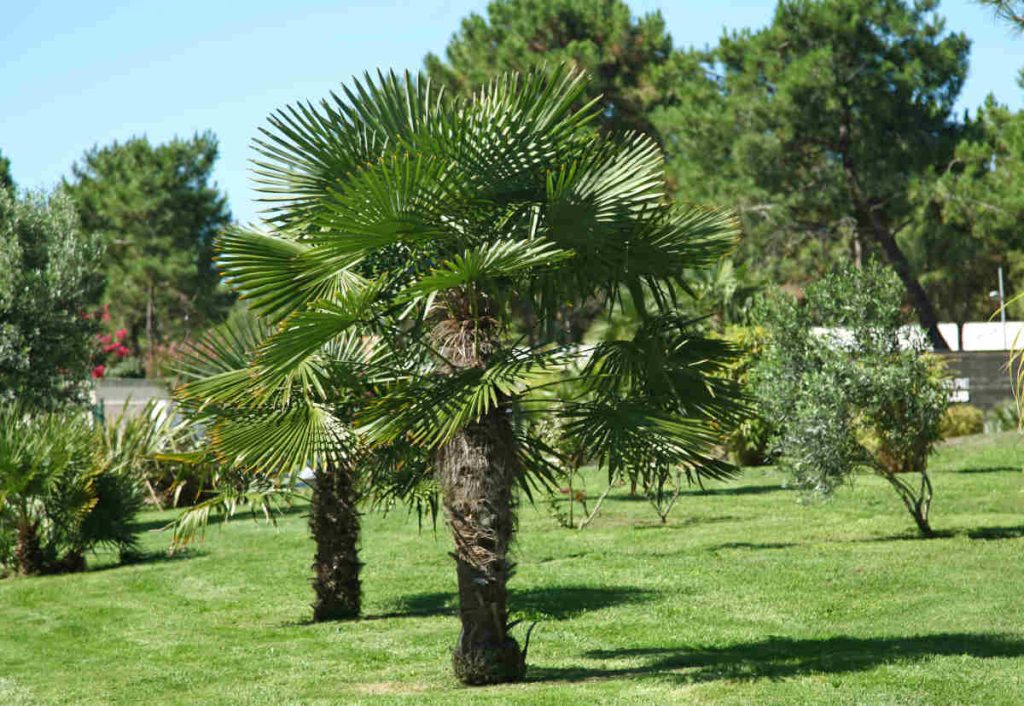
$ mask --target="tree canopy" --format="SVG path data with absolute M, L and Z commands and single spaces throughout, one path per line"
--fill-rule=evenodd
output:
M 88 316 L 98 301 L 103 283 L 100 266 L 104 246 L 98 236 L 81 231 L 72 202 L 60 191 L 49 196 L 33 193 L 18 196 L 6 189 L 0 189 L 0 400 L 16 400 L 28 408 L 49 409 L 83 401 L 89 380 L 95 322 Z
M 576 66 L 593 77 L 584 96 L 602 98 L 600 121 L 609 130 L 635 129 L 657 138 L 648 114 L 653 108 L 673 100 L 675 67 L 672 41 L 659 11 L 636 18 L 623 0 L 491 0 L 485 16 L 475 13 L 466 18 L 447 46 L 444 58 L 429 53 L 425 61 L 428 74 L 437 83 L 457 92 L 470 93 L 484 87 L 497 75 L 510 71 L 524 71 L 543 65 L 553 66 L 563 62 Z
M 975 0 L 980 4 L 991 8 L 998 17 L 1018 29 L 1024 28 L 1024 3 L 1019 0 Z
M 902 279 L 909 298 L 937 348 L 945 346 L 938 334 L 936 312 L 896 237 L 913 218 L 910 190 L 915 178 L 950 161 L 961 129 L 952 112 L 967 71 L 968 39 L 962 34 L 947 33 L 932 1 L 909 3 L 902 0 L 797 0 L 780 3 L 770 26 L 755 32 L 746 30 L 727 35 L 712 52 L 697 54 L 706 71 L 688 83 L 686 97 L 675 106 L 659 111 L 654 124 L 661 130 L 679 191 L 737 204 L 752 238 L 748 256 L 769 254 L 783 280 L 809 276 L 839 258 L 858 260 L 873 253 L 885 258 Z
M 0 150 L 0 188 L 11 190 L 15 185 L 10 168 L 10 161 Z
M 217 142 L 213 134 L 207 133 L 154 146 L 144 137 L 89 150 L 73 168 L 73 177 L 67 187 L 79 211 L 84 230 L 101 235 L 107 247 L 105 301 L 112 305 L 112 316 L 128 328 L 131 344 L 138 350 L 144 341 L 149 345 L 182 337 L 189 331 L 221 316 L 231 300 L 219 289 L 218 277 L 212 266 L 212 243 L 215 233 L 231 220 L 224 195 L 212 182 L 212 173 L 217 156 Z
M 1024 114 L 1013 113 L 990 98 L 974 117 L 965 122 L 962 136 L 949 163 L 934 168 L 920 179 L 911 192 L 915 210 L 902 240 L 915 269 L 921 273 L 922 284 L 943 316 L 961 325 L 966 321 L 988 319 L 999 305 L 988 297 L 997 283 L 997 267 L 1003 267 L 1010 284 L 1007 294 L 1011 298 L 1020 288 L 1011 285 L 1024 277 L 1024 242 L 1019 225 L 1024 216 L 1024 197 L 1019 186 L 1024 180 Z M 1010 308 L 1014 314 L 1019 313 L 1021 304 L 1015 303 Z

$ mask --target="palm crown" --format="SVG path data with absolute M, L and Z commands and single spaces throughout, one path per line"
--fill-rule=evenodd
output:
M 550 384 L 550 373 L 574 361 L 594 395 L 551 408 L 593 439 L 593 451 L 610 461 L 646 446 L 652 458 L 714 473 L 725 469 L 699 453 L 717 438 L 713 429 L 736 415 L 735 389 L 717 374 L 729 350 L 724 343 L 695 338 L 671 309 L 687 272 L 713 262 L 731 247 L 737 231 L 731 215 L 711 209 L 673 209 L 666 196 L 661 155 L 653 141 L 638 135 L 615 141 L 590 130 L 593 108 L 574 109 L 585 87 L 583 75 L 563 71 L 505 76 L 468 101 L 434 94 L 427 80 L 380 75 L 318 106 L 298 105 L 276 114 L 258 145 L 257 173 L 270 206 L 266 218 L 276 231 L 234 230 L 219 240 L 221 271 L 255 312 L 277 323 L 277 333 L 264 342 L 254 361 L 193 387 L 193 392 L 218 402 L 257 398 L 280 410 L 301 392 L 314 401 L 330 403 L 332 380 L 355 373 L 373 377 L 379 394 L 358 416 L 369 438 L 382 443 L 403 435 L 428 448 L 444 444 L 463 425 L 511 399 L 529 399 L 532 386 Z M 645 323 L 633 339 L 583 347 L 559 346 L 566 312 L 596 298 L 611 307 L 624 289 L 638 302 Z M 307 453 L 341 424 L 323 407 L 320 413 L 292 414 L 288 424 L 309 426 Z M 267 454 L 253 454 L 248 438 L 231 445 L 267 462 L 295 445 L 255 432 L 267 440 Z M 522 412 L 541 407 L 524 403 Z

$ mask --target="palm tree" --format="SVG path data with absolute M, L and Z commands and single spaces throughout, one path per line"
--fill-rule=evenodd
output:
M 81 481 L 91 469 L 93 458 L 90 449 L 91 431 L 86 418 L 70 414 L 48 413 L 32 414 L 21 404 L 0 405 L 0 532 L 10 528 L 16 536 L 12 562 L 20 575 L 37 575 L 48 571 L 57 559 L 53 545 L 43 537 L 48 523 L 47 510 L 59 511 L 65 516 L 78 518 L 87 514 L 92 499 Z M 63 488 L 66 502 L 55 507 L 47 507 L 43 499 L 54 495 L 53 490 L 58 485 Z M 59 482 L 66 477 L 72 482 Z
M 280 411 L 300 399 L 318 414 L 284 416 L 228 445 L 247 454 L 274 454 L 271 438 L 324 435 L 349 421 L 332 406 L 340 371 L 358 369 L 371 390 L 350 412 L 360 444 L 372 447 L 411 446 L 429 455 L 454 541 L 462 632 L 452 654 L 456 676 L 468 685 L 515 681 L 525 674 L 525 649 L 510 635 L 507 583 L 513 568 L 508 556 L 515 526 L 516 487 L 546 472 L 547 450 L 532 434 L 531 418 L 551 417 L 614 477 L 626 471 L 654 476 L 671 467 L 694 477 L 727 478 L 734 469 L 713 457 L 714 448 L 741 411 L 736 388 L 721 372 L 732 352 L 727 343 L 703 340 L 673 311 L 677 285 L 685 291 L 687 272 L 712 264 L 731 248 L 738 230 L 732 215 L 709 208 L 675 209 L 667 199 L 661 151 L 648 137 L 633 134 L 611 139 L 594 131 L 595 103 L 578 110 L 586 78 L 569 69 L 502 76 L 471 98 L 448 98 L 419 76 L 370 75 L 319 104 L 298 104 L 275 114 L 258 142 L 257 168 L 272 232 L 236 228 L 218 239 L 218 265 L 229 283 L 276 331 L 260 345 L 246 369 L 205 390 L 211 405 L 248 398 Z M 608 311 L 628 291 L 642 321 L 631 338 L 588 347 L 563 343 L 572 311 L 600 300 Z M 553 400 L 544 390 L 573 377 L 582 394 Z
M 183 545 L 203 529 L 212 509 L 222 509 L 227 518 L 242 502 L 269 511 L 271 497 L 288 493 L 306 467 L 312 468 L 309 526 L 316 548 L 313 562 L 314 622 L 358 618 L 361 602 L 358 505 L 371 469 L 383 468 L 382 479 L 398 477 L 389 471 L 397 461 L 409 461 L 409 454 L 386 457 L 359 446 L 344 420 L 351 416 L 351 407 L 365 389 L 355 374 L 355 365 L 321 374 L 320 382 L 331 394 L 294 385 L 284 394 L 267 401 L 250 374 L 258 364 L 255 355 L 272 330 L 253 317 L 242 317 L 212 329 L 186 350 L 178 370 L 184 381 L 175 391 L 182 410 L 193 422 L 206 429 L 206 445 L 190 461 L 230 471 L 218 481 L 218 490 L 184 513 L 176 524 L 175 542 Z M 357 361 L 362 345 L 350 338 L 351 346 L 329 346 L 321 353 L 336 360 Z M 409 494 L 381 481 L 399 499 Z M 360 463 L 366 467 L 361 477 L 356 471 Z M 417 478 L 405 487 L 415 489 Z
M 85 570 L 85 554 L 101 544 L 117 549 L 123 558 L 137 549 L 133 518 L 142 505 L 142 492 L 133 467 L 139 457 L 134 448 L 113 442 L 125 439 L 115 427 L 97 428 L 83 409 L 43 412 L 15 403 L 0 405 L 0 568 L 9 563 L 22 575 Z M 13 543 L 11 555 L 2 550 Z

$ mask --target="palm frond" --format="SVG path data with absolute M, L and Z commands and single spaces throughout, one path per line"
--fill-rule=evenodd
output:
M 632 339 L 598 343 L 592 350 L 588 361 L 581 374 L 581 381 L 601 397 L 614 398 L 644 399 L 658 408 L 673 410 L 687 416 L 713 418 L 720 427 L 726 428 L 739 421 L 748 414 L 740 387 L 732 378 L 729 365 L 739 357 L 739 351 L 728 341 L 699 335 L 692 330 L 692 322 L 670 315 L 648 318 L 639 328 Z
M 294 487 L 277 485 L 264 478 L 253 478 L 243 487 L 227 484 L 222 485 L 212 495 L 185 509 L 171 522 L 162 529 L 172 531 L 170 554 L 184 549 L 194 542 L 203 540 L 210 521 L 214 514 L 220 515 L 222 521 L 226 523 L 246 507 L 255 520 L 262 516 L 265 521 L 276 524 L 276 514 L 280 513 L 283 505 L 290 505 L 296 498 L 305 498 Z
M 508 240 L 484 244 L 454 256 L 420 278 L 400 293 L 396 301 L 403 302 L 414 301 L 442 291 L 464 287 L 471 284 L 488 282 L 516 276 L 537 268 L 550 268 L 571 256 L 571 252 L 556 247 L 551 243 L 538 238 L 537 240 Z
M 233 227 L 218 237 L 216 262 L 227 283 L 246 301 L 255 313 L 278 320 L 314 301 L 334 298 L 365 285 L 364 279 L 351 269 L 358 261 L 358 257 L 325 259 L 307 244 L 279 236 Z
M 566 354 L 564 349 L 555 348 L 541 351 L 519 351 L 509 350 L 498 356 L 485 368 L 472 368 L 457 370 L 445 375 L 428 375 L 402 380 L 387 388 L 381 396 L 369 402 L 357 419 L 359 432 L 372 443 L 389 443 L 402 437 L 419 446 L 435 448 L 451 440 L 458 431 L 508 400 L 523 394 L 533 381 L 543 376 L 552 368 L 565 364 Z
M 640 476 L 667 467 L 681 467 L 693 477 L 721 480 L 734 477 L 738 471 L 735 467 L 712 456 L 712 451 L 722 436 L 707 420 L 684 417 L 669 413 L 653 411 L 645 405 L 631 401 L 601 400 L 568 405 L 560 414 L 565 420 L 564 433 L 569 435 L 607 470 L 612 478 L 627 470 Z
M 321 466 L 336 458 L 348 455 L 355 441 L 340 419 L 325 406 L 307 402 L 282 409 L 232 410 L 222 409 L 209 432 L 212 448 L 221 462 L 281 475 L 296 474 L 307 466 Z
M 438 110 L 440 95 L 423 76 L 407 74 L 403 77 L 379 72 L 375 78 L 366 73 L 362 81 L 355 79 L 351 88 L 342 86 L 342 97 L 333 93 L 317 106 L 303 102 L 279 111 L 270 117 L 268 127 L 260 129 L 263 137 L 254 142 L 260 157 L 253 163 L 257 186 L 268 206 L 266 213 L 269 220 L 285 227 L 306 226 L 317 221 L 323 212 L 323 196 L 332 191 L 343 191 L 351 175 L 359 168 L 381 157 L 387 149 L 409 143 L 412 135 L 423 130 Z

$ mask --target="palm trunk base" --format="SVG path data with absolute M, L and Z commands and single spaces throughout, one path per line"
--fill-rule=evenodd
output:
M 28 523 L 23 523 L 18 528 L 17 542 L 15 552 L 19 574 L 25 576 L 39 575 L 45 572 L 45 558 L 35 525 Z
M 360 593 L 360 583 L 358 578 L 359 562 L 344 567 L 313 564 L 316 575 L 313 581 L 316 598 L 313 606 L 313 621 L 318 622 L 355 619 L 359 617 L 361 608 Z
M 461 645 L 453 651 L 453 668 L 456 677 L 464 684 L 474 686 L 522 681 L 526 671 L 525 656 L 516 641 L 510 637 L 500 644 L 488 644 L 474 643 L 470 645 Z
M 73 551 L 65 555 L 61 560 L 56 570 L 61 573 L 76 573 L 85 571 L 86 567 L 86 562 L 85 557 L 81 552 Z
M 312 566 L 314 573 L 312 583 L 316 597 L 312 606 L 314 622 L 359 618 L 361 589 L 360 578 L 361 563 L 358 558 L 359 522 L 356 487 L 349 469 L 332 467 L 318 471 L 315 478 L 310 510 L 310 529 L 316 544 L 316 552 Z
M 520 681 L 525 673 L 525 654 L 508 632 L 509 622 L 507 584 L 512 568 L 507 558 L 515 524 L 513 488 L 518 470 L 511 424 L 504 410 L 492 410 L 478 421 L 466 427 L 436 453 L 436 469 L 448 522 L 453 532 L 460 607 L 461 633 L 452 657 L 455 676 L 466 685 L 481 685 Z

